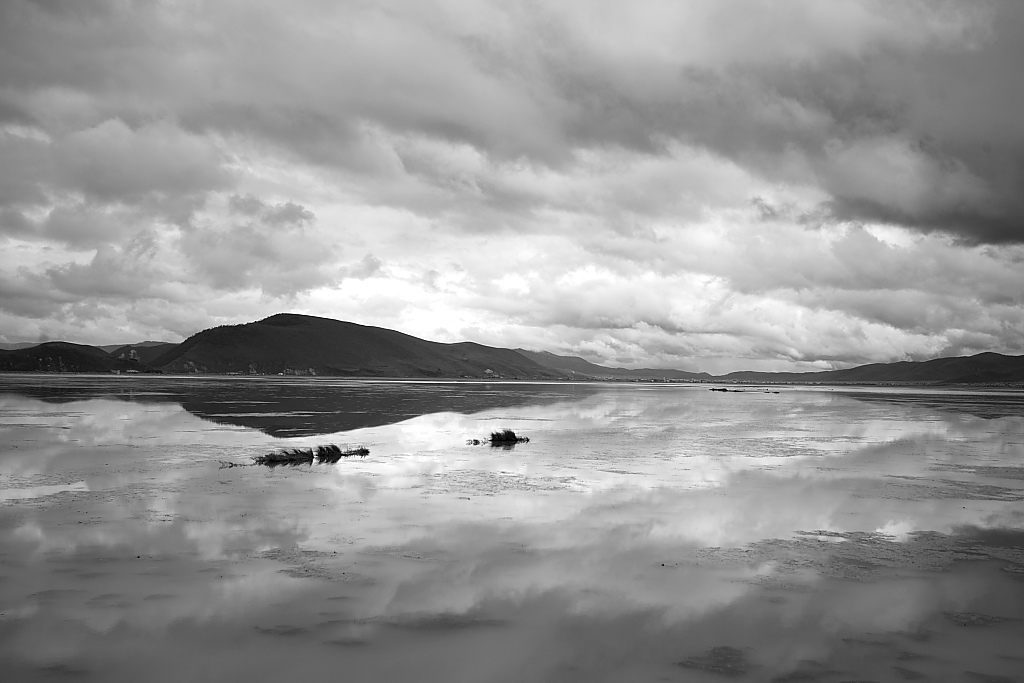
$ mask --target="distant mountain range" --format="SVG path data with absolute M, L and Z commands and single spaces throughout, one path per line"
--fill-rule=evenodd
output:
M 633 369 L 611 368 L 591 363 L 579 357 L 562 356 L 546 352 L 537 352 L 520 349 L 515 349 L 519 353 L 543 366 L 559 370 L 574 376 L 589 377 L 601 379 L 634 379 L 709 380 L 714 378 L 707 373 L 698 373 L 669 369 Z
M 917 362 L 907 361 L 870 364 L 843 370 L 808 373 L 771 373 L 742 371 L 724 375 L 721 379 L 730 381 L 757 382 L 878 383 L 953 383 L 964 384 L 1017 383 L 1024 382 L 1024 356 L 1009 356 L 990 352 L 964 357 L 942 358 Z
M 31 372 L 137 372 L 416 378 L 658 380 L 769 383 L 888 383 L 969 384 L 1024 383 L 1024 357 L 990 353 L 920 362 L 902 362 L 866 365 L 844 370 L 807 373 L 736 372 L 721 376 L 667 369 L 625 369 L 600 366 L 579 358 L 525 350 L 490 347 L 470 342 L 448 343 L 431 342 L 392 330 L 297 314 L 278 314 L 253 323 L 212 328 L 198 333 L 179 344 L 149 341 L 136 344 L 98 347 L 56 341 L 19 348 L 0 349 L 0 371 Z

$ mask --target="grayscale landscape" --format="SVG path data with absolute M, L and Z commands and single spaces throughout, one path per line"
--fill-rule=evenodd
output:
M 0 0 L 0 683 L 320 683 L 787 683 L 1024 683 L 1024 0 Z

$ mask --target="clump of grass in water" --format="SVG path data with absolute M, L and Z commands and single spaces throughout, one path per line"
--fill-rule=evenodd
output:
M 519 436 L 511 429 L 505 429 L 492 432 L 490 436 L 490 442 L 492 446 L 496 445 L 503 446 L 509 444 L 522 443 L 529 442 L 529 438 L 524 436 Z
M 333 444 L 304 449 L 297 448 L 284 450 L 266 455 L 253 457 L 254 464 L 272 467 L 281 466 L 293 466 L 316 463 L 320 464 L 327 463 L 331 464 L 336 463 L 342 458 L 356 456 L 364 457 L 369 454 L 369 450 L 362 446 L 344 450 Z
M 531 440 L 527 437 L 517 435 L 512 429 L 505 429 L 492 432 L 489 438 L 484 440 L 476 439 L 469 439 L 466 441 L 467 445 L 480 445 L 488 443 L 493 447 L 500 447 L 506 449 L 511 449 L 518 443 L 525 443 Z

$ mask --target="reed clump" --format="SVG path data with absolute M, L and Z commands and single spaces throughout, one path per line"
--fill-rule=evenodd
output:
M 511 429 L 505 429 L 492 432 L 490 436 L 490 444 L 493 446 L 503 446 L 511 444 L 529 442 L 529 438 L 524 436 L 519 436 Z
M 286 449 L 268 454 L 253 457 L 254 464 L 272 467 L 281 466 L 295 466 L 305 464 L 331 464 L 336 463 L 342 458 L 357 456 L 364 457 L 369 454 L 369 449 L 363 446 L 345 449 L 333 444 L 304 449 L 298 448 Z

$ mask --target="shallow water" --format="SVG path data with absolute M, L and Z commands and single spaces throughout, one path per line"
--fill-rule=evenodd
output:
M 478 384 L 224 378 L 1 376 L 0 381 L 0 668 L 6 680 L 180 681 L 184 680 L 509 681 L 1024 680 L 1024 397 L 1021 393 L 787 388 L 720 393 L 699 385 Z M 234 467 L 277 448 L 328 444 L 368 446 L 370 456 L 299 468 Z M 509 450 L 465 444 L 506 426 L 532 439 Z

